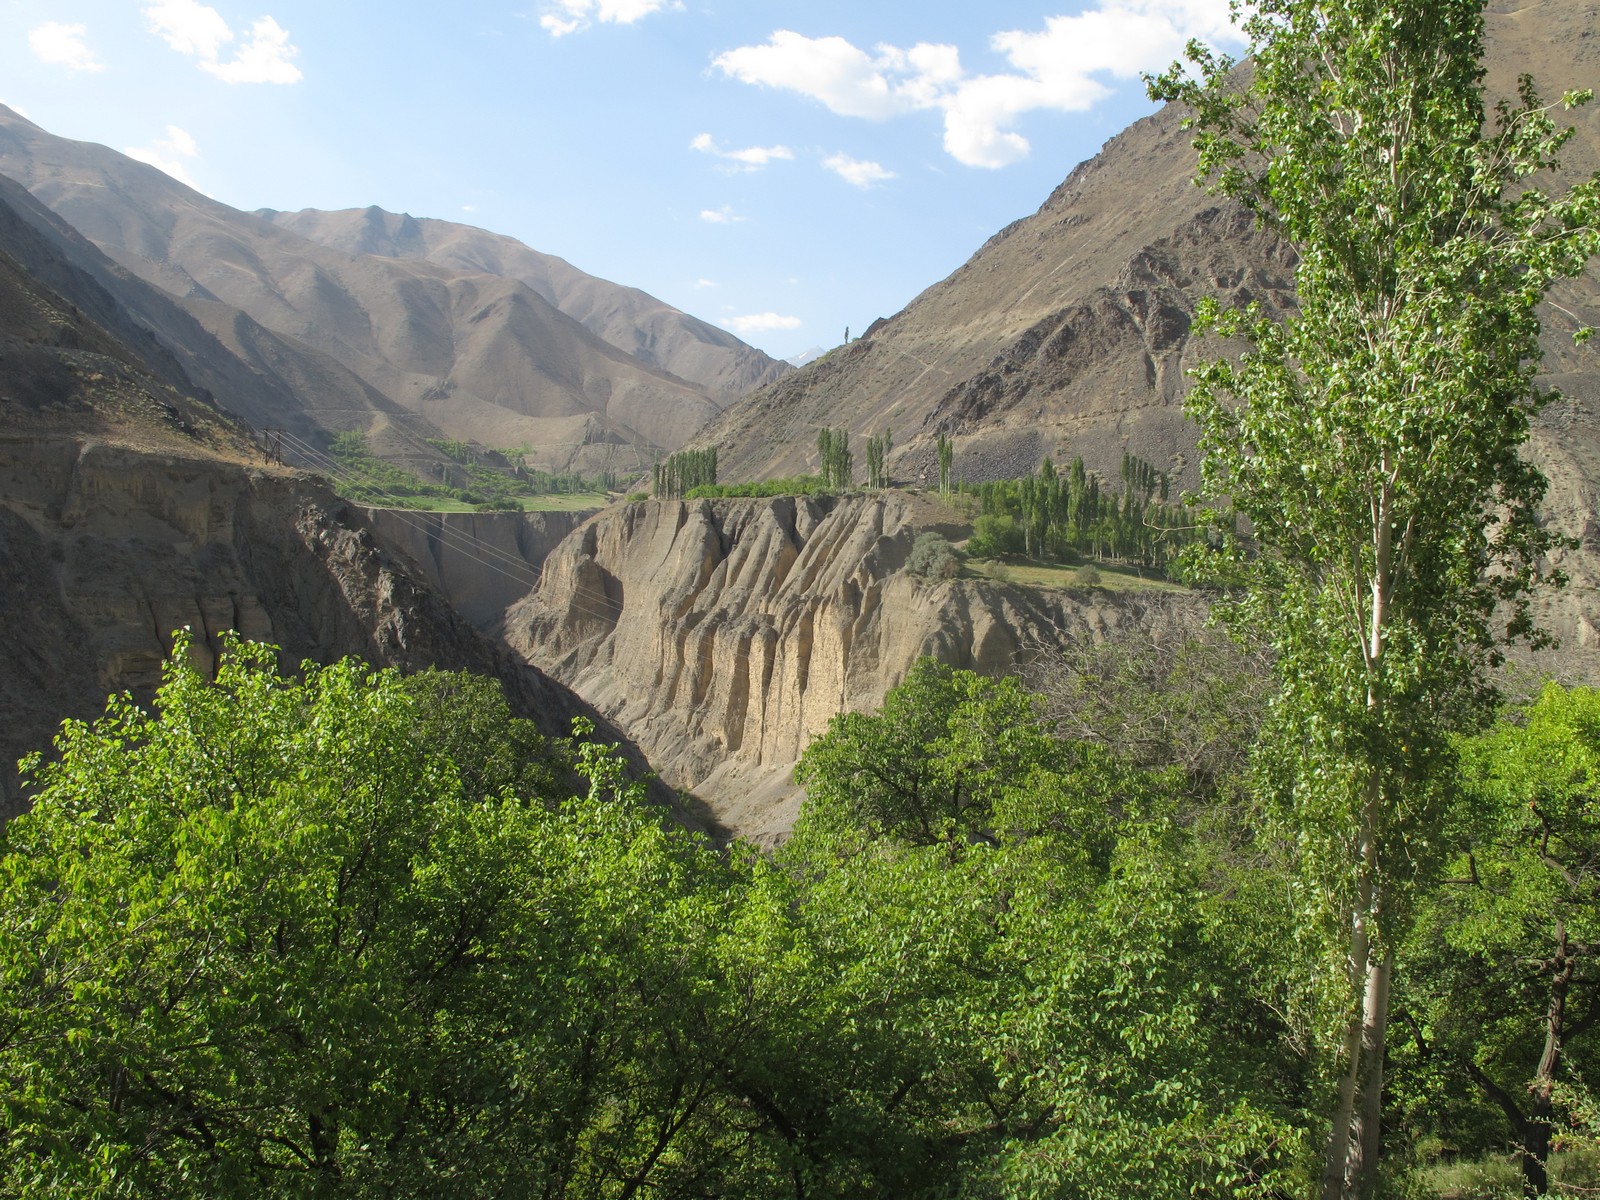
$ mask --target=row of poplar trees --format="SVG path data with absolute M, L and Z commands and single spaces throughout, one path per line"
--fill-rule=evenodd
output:
M 654 466 L 654 493 L 657 498 L 668 499 L 681 498 L 694 487 L 717 484 L 717 448 L 711 447 L 705 449 L 679 451 Z
M 1087 472 L 1081 457 L 1074 459 L 1068 471 L 1061 474 L 1050 459 L 1044 459 L 1037 474 L 1019 479 L 976 484 L 981 515 L 1012 517 L 1021 531 L 1024 551 L 1028 556 L 1067 559 L 1084 556 L 1108 557 L 1163 568 L 1194 535 L 1193 522 L 1180 503 L 1169 502 L 1169 477 L 1144 460 L 1124 452 L 1121 468 L 1122 490 L 1120 495 L 1102 489 L 1098 477 Z

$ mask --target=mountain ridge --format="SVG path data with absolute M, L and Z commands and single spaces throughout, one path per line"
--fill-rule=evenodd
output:
M 165 291 L 212 335 L 296 400 L 294 409 L 276 414 L 276 424 L 300 421 L 324 434 L 376 424 L 417 422 L 410 444 L 437 434 L 494 447 L 527 446 L 529 464 L 553 470 L 637 469 L 686 438 L 727 403 L 725 393 L 684 378 L 608 342 L 518 278 L 411 258 L 345 253 L 260 216 L 234 210 L 103 146 L 56 137 L 0 107 L 0 173 L 13 177 L 126 271 Z M 698 323 L 723 354 L 738 357 L 735 338 Z M 505 257 L 520 243 L 485 234 L 488 244 Z M 340 376 L 330 404 L 319 376 Z M 594 279 L 591 292 L 625 291 Z M 748 349 L 748 362 L 771 364 L 760 352 Z
M 637 288 L 597 279 L 558 256 L 543 253 L 514 238 L 465 223 L 393 213 L 374 205 L 362 209 L 281 211 L 261 208 L 256 215 L 317 242 L 353 254 L 426 261 L 450 268 L 520 281 L 611 345 L 673 375 L 708 387 L 716 397 L 727 403 L 788 372 L 785 364 L 754 350 L 732 334 L 673 307 Z

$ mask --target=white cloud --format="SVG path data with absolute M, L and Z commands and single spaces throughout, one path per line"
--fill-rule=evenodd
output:
M 170 124 L 166 129 L 166 138 L 158 139 L 149 147 L 128 147 L 123 151 L 128 156 L 152 166 L 191 188 L 199 190 L 198 186 L 188 173 L 183 160 L 197 158 L 199 154 L 198 146 L 193 137 L 186 130 Z
M 172 50 L 196 58 L 201 69 L 228 83 L 266 83 L 289 84 L 300 81 L 304 75 L 292 61 L 300 52 L 289 40 L 289 34 L 269 15 L 252 22 L 249 37 L 229 62 L 222 61 L 222 49 L 236 38 L 233 30 L 216 9 L 193 0 L 162 0 L 143 9 L 148 27 L 164 39 Z
M 738 48 L 718 56 L 712 64 L 723 73 L 744 82 L 791 90 L 814 98 L 839 115 L 882 119 L 927 106 L 920 102 L 937 85 L 917 74 L 909 79 L 896 78 L 912 65 L 911 53 L 882 46 L 876 59 L 837 35 L 813 39 L 785 29 L 774 32 L 765 45 Z M 915 46 L 919 60 L 946 71 L 955 51 L 954 47 Z
M 694 285 L 695 289 L 710 289 L 718 286 L 715 281 L 705 278 L 698 278 Z
M 142 10 L 148 27 L 166 40 L 170 48 L 182 54 L 193 56 L 205 61 L 216 61 L 224 45 L 234 38 L 233 32 L 217 10 L 193 0 L 162 0 Z
M 724 205 L 717 209 L 702 209 L 699 215 L 702 221 L 714 224 L 725 224 L 743 222 L 747 218 L 734 214 L 730 205 Z
M 540 25 L 554 37 L 561 37 L 589 27 L 594 22 L 617 24 L 631 24 L 654 13 L 662 11 L 683 11 L 681 0 L 556 0 L 551 10 L 540 17 Z
M 745 315 L 721 319 L 719 323 L 737 333 L 743 334 L 800 328 L 804 322 L 798 317 L 781 315 L 771 311 L 762 313 Z
M 822 165 L 827 169 L 837 174 L 847 182 L 859 188 L 869 188 L 873 185 L 896 177 L 895 172 L 888 170 L 875 161 L 865 160 L 857 160 L 840 152 L 824 160 Z
M 62 66 L 75 71 L 97 72 L 104 69 L 86 42 L 87 27 L 83 24 L 67 24 L 59 22 L 47 22 L 31 30 L 28 35 L 28 44 L 34 55 L 46 64 Z
M 269 16 L 255 21 L 251 28 L 251 37 L 230 63 L 201 62 L 202 68 L 229 83 L 265 83 L 288 84 L 300 81 L 304 75 L 292 60 L 299 53 L 298 48 L 289 43 L 289 34 Z
M 734 171 L 756 171 L 774 161 L 794 159 L 794 154 L 788 147 L 780 144 L 768 147 L 754 146 L 742 149 L 726 150 L 718 146 L 710 133 L 700 133 L 690 143 L 691 149 L 714 156 L 727 162 Z
M 945 150 L 964 165 L 999 168 L 1027 157 L 1031 146 L 1012 126 L 1025 114 L 1034 111 L 1081 112 L 1111 94 L 1106 78 L 1123 81 L 1170 63 L 1190 38 L 1239 42 L 1229 20 L 1228 0 L 1099 0 L 1099 6 L 1077 15 L 1048 17 L 1041 31 L 1011 30 L 992 35 L 990 47 L 1007 61 L 1009 72 L 971 75 L 962 67 L 956 46 L 921 43 L 906 49 L 880 44 L 869 54 L 840 37 L 809 38 L 785 29 L 773 33 L 765 45 L 741 47 L 716 57 L 712 65 L 728 76 L 749 83 L 794 91 L 818 101 L 835 114 L 878 120 L 923 110 L 943 111 Z

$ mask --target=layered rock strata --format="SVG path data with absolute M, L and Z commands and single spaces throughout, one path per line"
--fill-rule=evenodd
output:
M 640 502 L 609 510 L 584 525 L 548 557 L 538 590 L 507 612 L 503 632 L 511 647 L 585 698 L 634 740 L 668 785 L 693 791 L 732 833 L 768 843 L 790 828 L 800 804 L 791 769 L 808 742 L 839 711 L 874 708 L 922 654 L 992 675 L 1015 670 L 1035 646 L 1065 637 L 1095 637 L 1146 617 L 1161 601 L 1101 591 L 1042 592 L 980 580 L 934 581 L 903 570 L 915 535 L 940 518 L 916 496 Z

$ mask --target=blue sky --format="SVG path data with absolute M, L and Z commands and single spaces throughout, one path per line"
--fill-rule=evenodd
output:
M 1035 210 L 1075 164 L 1149 108 L 1137 72 L 1168 64 L 1189 35 L 1227 46 L 1227 0 L 1064 0 L 914 3 L 753 0 L 473 0 L 454 6 L 338 0 L 0 0 L 0 99 L 52 132 L 133 152 L 236 208 L 380 207 L 481 225 L 567 259 L 585 271 L 646 290 L 781 357 L 835 344 L 951 272 L 1000 227 Z

